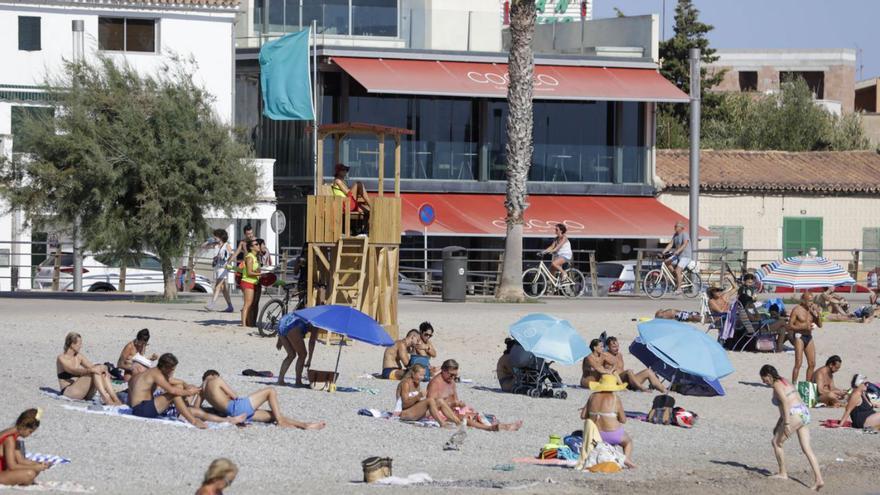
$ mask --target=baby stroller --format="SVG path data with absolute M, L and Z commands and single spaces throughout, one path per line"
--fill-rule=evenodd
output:
M 526 350 L 517 342 L 510 350 L 510 358 L 514 376 L 514 382 L 513 393 L 527 395 L 534 398 L 543 397 L 551 397 L 561 399 L 567 399 L 567 391 L 560 389 L 563 385 L 561 378 L 558 373 L 547 365 L 544 359 L 539 358 Z

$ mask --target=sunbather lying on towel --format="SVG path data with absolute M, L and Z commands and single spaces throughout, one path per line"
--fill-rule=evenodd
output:
M 401 419 L 415 421 L 419 420 L 429 415 L 442 427 L 446 425 L 447 421 L 451 421 L 457 425 L 461 425 L 461 420 L 450 407 L 444 399 L 427 398 L 420 389 L 420 384 L 425 374 L 425 368 L 421 365 L 415 364 L 402 377 L 396 393 L 396 403 L 394 411 Z
M 246 415 L 242 414 L 229 418 L 221 417 L 207 413 L 200 408 L 190 407 L 184 402 L 184 397 L 190 397 L 199 394 L 200 389 L 173 378 L 178 361 L 173 354 L 167 353 L 160 356 L 157 367 L 135 376 L 129 383 L 129 403 L 132 407 L 132 412 L 134 416 L 150 419 L 159 418 L 173 405 L 179 415 L 183 416 L 186 421 L 195 426 L 202 429 L 208 428 L 204 421 L 225 422 L 239 424 L 245 421 Z M 154 397 L 154 392 L 159 387 L 165 392 Z
M 675 309 L 660 309 L 655 314 L 655 318 L 664 319 L 672 319 L 683 322 L 694 322 L 699 323 L 702 319 L 700 312 L 692 311 L 687 311 Z
M 248 421 L 254 421 L 268 423 L 274 422 L 283 427 L 293 427 L 303 429 L 320 429 L 327 425 L 323 422 L 301 422 L 284 416 L 281 411 L 275 389 L 267 387 L 244 397 L 238 395 L 231 388 L 220 376 L 216 370 L 209 370 L 204 373 L 200 398 L 207 401 L 215 410 L 229 417 L 245 414 Z M 265 403 L 269 404 L 270 411 L 258 409 Z
M 455 380 L 458 376 L 459 366 L 455 360 L 450 359 L 443 362 L 439 373 L 432 379 L 427 387 L 427 398 L 443 400 L 452 408 L 454 412 L 465 420 L 468 426 L 487 431 L 517 431 L 522 425 L 522 420 L 506 424 L 490 420 L 467 405 L 458 398 Z
M 407 333 L 406 337 L 395 342 L 394 345 L 386 349 L 383 356 L 383 367 L 381 375 L 382 378 L 396 380 L 401 379 L 410 360 L 409 348 L 413 347 L 420 339 L 418 330 L 412 329 Z
M 826 321 L 845 322 L 853 322 L 866 323 L 872 321 L 880 312 L 880 308 L 874 306 L 866 305 L 857 308 L 850 313 L 834 313 L 828 314 L 823 317 Z

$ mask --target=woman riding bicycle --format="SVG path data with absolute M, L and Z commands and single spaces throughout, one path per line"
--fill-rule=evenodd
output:
M 571 245 L 566 235 L 567 229 L 564 224 L 558 223 L 555 227 L 555 231 L 556 237 L 553 243 L 540 254 L 553 253 L 553 259 L 549 269 L 554 275 L 558 272 L 564 274 L 563 264 L 572 262 L 573 255 Z

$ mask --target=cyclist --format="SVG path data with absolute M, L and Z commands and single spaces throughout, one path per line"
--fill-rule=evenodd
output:
M 565 263 L 570 263 L 573 257 L 571 245 L 566 235 L 567 228 L 564 224 L 556 223 L 555 230 L 556 237 L 553 243 L 541 253 L 541 255 L 549 253 L 554 254 L 552 262 L 549 268 L 552 273 L 558 276 L 557 272 L 564 275 L 565 272 L 563 267 Z
M 673 238 L 663 250 L 662 254 L 672 253 L 664 262 L 669 268 L 674 269 L 676 284 L 676 288 L 674 294 L 678 295 L 682 294 L 682 284 L 683 270 L 687 268 L 692 259 L 692 249 L 688 233 L 686 232 L 684 223 L 680 221 L 675 224 Z

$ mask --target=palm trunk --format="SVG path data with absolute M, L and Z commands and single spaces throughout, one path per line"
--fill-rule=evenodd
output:
M 119 278 L 118 291 L 123 293 L 126 289 L 127 265 L 127 263 L 123 260 L 120 266 Z
M 526 183 L 533 154 L 533 83 L 534 61 L 532 46 L 536 17 L 535 0 L 519 0 L 511 2 L 510 15 L 510 27 L 511 43 L 508 66 L 509 74 L 507 136 L 506 152 L 507 160 L 507 185 L 505 205 L 507 212 L 507 233 L 501 283 L 496 295 L 497 299 L 511 302 L 522 301 L 524 297 L 522 286 L 522 244 L 524 212 L 527 207 L 526 199 L 527 195 Z
M 176 300 L 177 296 L 177 289 L 175 281 L 173 266 L 170 260 L 165 257 L 160 257 L 161 261 L 164 285 L 164 299 L 168 301 Z

